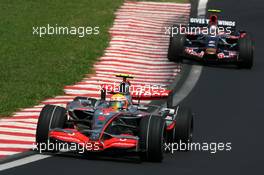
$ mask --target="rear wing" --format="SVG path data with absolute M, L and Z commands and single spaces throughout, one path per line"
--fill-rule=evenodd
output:
M 235 21 L 225 20 L 219 20 L 220 16 L 221 10 L 215 9 L 208 9 L 208 18 L 190 18 L 189 23 L 189 25 L 194 26 L 198 26 L 205 27 L 209 25 L 210 24 L 218 25 L 218 27 L 228 27 L 235 28 L 236 24 L 236 22 Z
M 165 99 L 170 96 L 171 91 L 164 88 L 159 88 L 151 87 L 148 85 L 140 84 L 136 84 L 138 85 L 134 85 L 129 92 L 125 93 L 122 94 L 127 95 L 125 94 L 130 94 L 133 100 L 158 100 Z M 123 92 L 120 92 L 119 86 L 118 86 L 114 84 L 103 84 L 105 85 L 101 85 L 101 99 L 106 99 L 104 98 L 108 97 L 108 94 L 122 93 Z
M 159 100 L 168 98 L 171 92 L 171 90 L 157 90 L 153 91 L 154 90 L 150 91 L 140 92 L 135 91 L 131 92 L 132 99 L 137 100 Z
M 193 29 L 197 30 L 197 27 L 202 29 L 207 28 L 209 30 L 208 26 L 210 26 L 212 24 L 217 25 L 220 30 L 224 29 L 226 31 L 231 31 L 235 32 L 236 30 L 236 22 L 234 21 L 222 20 L 214 19 L 214 20 L 213 24 L 208 18 L 190 18 L 188 27 L 189 29 L 189 30 L 193 31 Z M 214 16 L 216 15 L 212 15 L 211 18 L 218 18 Z
M 190 25 L 195 26 L 193 25 L 202 26 L 208 26 L 209 24 L 210 19 L 204 18 L 190 18 L 189 23 Z M 227 27 L 234 27 L 236 26 L 236 22 L 234 21 L 222 20 L 218 20 L 218 26 Z
M 131 85 L 129 81 L 126 79 L 130 79 L 134 78 L 133 76 L 126 74 L 117 74 L 116 77 L 120 77 L 124 79 L 119 83 L 114 82 L 113 84 L 105 84 L 101 85 L 100 90 L 101 88 L 101 99 L 104 100 L 108 97 L 106 96 L 109 95 L 117 93 L 126 95 L 130 95 L 132 99 L 137 100 L 158 100 L 163 99 L 168 97 L 171 92 L 171 90 L 167 90 L 166 88 L 161 85 L 153 85 L 139 84 Z

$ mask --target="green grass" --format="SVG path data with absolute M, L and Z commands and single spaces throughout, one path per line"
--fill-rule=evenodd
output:
M 108 29 L 112 25 L 114 17 L 114 12 L 123 2 L 123 0 L 80 0 L 74 2 L 67 0 L 54 0 L 45 2 L 42 0 L 1 0 L 0 3 L 0 115 L 5 116 L 10 114 L 20 108 L 32 106 L 37 104 L 44 99 L 50 97 L 63 94 L 63 87 L 79 81 L 83 78 L 85 73 L 89 73 L 93 63 L 102 55 L 104 49 L 107 47 L 109 39 Z M 45 26 L 48 24 L 62 26 L 100 26 L 100 34 L 81 38 L 77 36 L 61 35 L 45 36 L 41 38 L 32 34 L 32 26 Z M 170 2 L 186 2 L 186 0 L 167 0 Z

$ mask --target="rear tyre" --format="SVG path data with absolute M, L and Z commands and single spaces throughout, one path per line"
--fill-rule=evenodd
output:
M 173 35 L 171 33 L 170 39 L 168 51 L 168 59 L 169 61 L 182 62 L 182 58 L 183 56 L 185 43 L 186 39 L 185 35 L 179 33 L 179 31 L 175 31 Z M 179 30 L 180 28 L 178 26 L 174 26 L 172 30 L 177 30 L 174 28 L 178 27 L 177 29 Z
M 176 118 L 176 125 L 173 132 L 174 132 L 173 134 L 174 142 L 179 143 L 177 144 L 184 143 L 186 146 L 186 148 L 184 148 L 180 150 L 185 151 L 189 150 L 187 148 L 187 144 L 192 142 L 193 132 L 193 115 L 190 109 L 185 107 L 179 107 Z
M 67 112 L 65 108 L 58 106 L 51 105 L 48 105 L 44 106 L 40 114 L 37 125 L 36 134 L 36 142 L 39 147 L 41 143 L 42 144 L 47 144 L 49 139 L 49 133 L 50 129 L 59 128 L 64 128 L 67 118 L 66 112 L 67 114 Z
M 249 36 L 246 35 L 246 37 L 242 38 L 239 39 L 238 44 L 239 50 L 238 63 L 238 67 L 241 68 L 251 69 L 253 65 L 253 54 L 254 56 L 253 49 L 253 45 L 252 41 Z
M 140 122 L 140 130 L 139 135 L 140 139 L 139 144 L 140 142 L 141 156 L 142 160 L 144 160 L 154 162 L 161 162 L 163 158 L 164 146 L 163 148 L 164 140 L 163 135 L 164 137 L 165 124 L 164 120 L 159 116 L 149 116 L 147 117 L 143 117 Z

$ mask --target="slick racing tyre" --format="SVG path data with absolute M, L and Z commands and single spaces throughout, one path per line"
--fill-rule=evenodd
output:
M 163 138 L 165 127 L 165 123 L 163 119 L 159 116 L 149 116 L 147 117 L 143 117 L 140 122 L 139 135 L 140 139 L 139 141 L 140 145 L 141 155 L 142 160 L 153 162 L 161 162 L 163 158 L 164 146 L 164 138 Z
M 182 143 L 187 144 L 192 142 L 193 132 L 193 115 L 190 109 L 186 107 L 182 107 L 180 106 L 177 112 L 176 121 L 176 125 L 173 131 L 172 137 L 174 142 L 179 144 Z M 186 149 L 182 150 L 183 151 L 187 151 L 187 147 L 186 145 Z
M 171 33 L 169 45 L 168 52 L 168 59 L 169 61 L 182 62 L 183 52 L 184 54 L 184 49 L 186 38 L 184 34 L 180 34 L 180 32 L 175 30 L 179 30 L 181 29 L 177 26 L 173 26 L 172 32 Z M 175 28 L 178 27 L 177 29 Z M 173 32 L 174 31 L 176 32 Z
M 39 145 L 44 143 L 44 144 L 48 143 L 49 137 L 49 133 L 50 129 L 59 128 L 64 128 L 67 118 L 66 112 L 68 112 L 63 107 L 51 105 L 48 105 L 44 106 L 40 114 L 37 125 L 36 134 L 36 143 Z
M 253 65 L 253 54 L 254 56 L 253 49 L 253 45 L 252 41 L 249 36 L 246 35 L 246 37 L 242 38 L 239 39 L 238 44 L 239 51 L 238 62 L 238 67 L 240 68 L 244 68 L 251 69 Z

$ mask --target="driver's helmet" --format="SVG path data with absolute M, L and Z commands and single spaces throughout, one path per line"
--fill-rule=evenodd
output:
M 211 35 L 216 35 L 217 33 L 217 26 L 216 25 L 212 25 L 209 27 L 209 31 Z
M 112 108 L 117 110 L 120 109 L 127 109 L 128 107 L 128 101 L 126 97 L 122 94 L 114 94 L 110 99 L 110 107 L 112 107 Z

